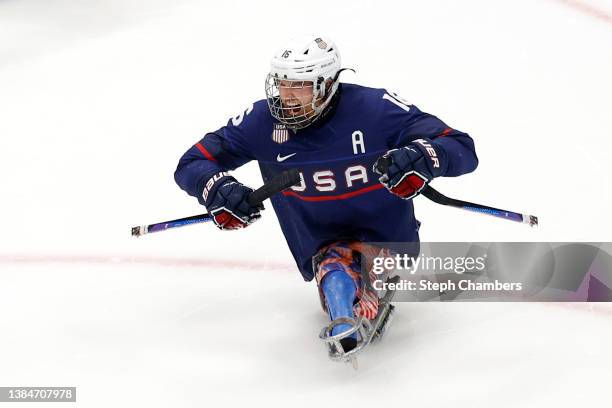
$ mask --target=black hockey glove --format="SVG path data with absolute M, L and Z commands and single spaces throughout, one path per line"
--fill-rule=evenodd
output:
M 207 181 L 203 191 L 203 198 L 207 209 L 217 227 L 223 230 L 232 230 L 246 227 L 260 218 L 260 211 L 265 209 L 262 203 L 258 206 L 251 206 L 247 201 L 248 197 L 254 190 L 242 184 L 225 172 L 221 172 L 216 174 Z
M 433 143 L 428 139 L 417 139 L 406 146 L 396 149 L 390 150 L 377 160 L 373 167 L 373 171 L 381 176 L 378 180 L 392 193 L 404 199 L 411 199 L 418 195 L 423 188 L 434 178 L 442 175 L 442 149 Z

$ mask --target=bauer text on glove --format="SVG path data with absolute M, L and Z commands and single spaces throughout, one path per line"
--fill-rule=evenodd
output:
M 373 167 L 373 171 L 380 175 L 379 181 L 383 184 L 394 194 L 404 199 L 413 199 L 434 178 L 443 174 L 445 163 L 445 152 L 441 146 L 437 146 L 429 139 L 422 138 L 415 140 L 406 146 L 388 151 L 376 161 Z

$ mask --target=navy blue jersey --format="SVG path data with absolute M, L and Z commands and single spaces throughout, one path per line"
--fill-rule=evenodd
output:
M 442 176 L 457 176 L 473 171 L 478 163 L 473 141 L 466 133 L 450 128 L 438 118 L 422 111 L 388 91 L 344 83 L 341 87 L 335 110 L 319 124 L 294 132 L 277 123 L 271 115 L 265 100 L 258 101 L 219 130 L 207 134 L 181 157 L 174 177 L 179 186 L 202 203 L 203 186 L 212 175 L 223 170 L 232 170 L 252 160 L 257 160 L 264 181 L 288 168 L 298 168 L 301 173 L 301 184 L 271 198 L 272 204 L 289 247 L 305 280 L 311 280 L 314 275 L 311 259 L 322 246 L 340 240 L 356 240 L 364 242 L 417 242 L 419 225 L 414 215 L 413 202 L 393 195 L 378 181 L 378 177 L 372 170 L 373 163 L 388 150 L 405 145 L 416 139 L 425 137 L 431 139 L 441 153 Z

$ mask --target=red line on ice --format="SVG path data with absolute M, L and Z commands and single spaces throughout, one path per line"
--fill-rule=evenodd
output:
M 612 15 L 604 10 L 595 7 L 583 1 L 579 0 L 556 0 L 572 8 L 577 11 L 582 12 L 582 13 L 601 20 L 608 23 L 608 24 L 612 24 Z
M 145 264 L 176 267 L 230 268 L 277 270 L 294 270 L 297 274 L 297 267 L 289 263 L 284 263 L 276 261 L 261 261 L 197 258 L 185 258 L 135 255 L 29 255 L 9 254 L 7 255 L 0 255 L 0 264 L 34 264 L 57 263 L 82 264 Z
M 259 261 L 194 258 L 159 257 L 140 255 L 136 256 L 130 255 L 49 255 L 5 254 L 0 256 L 0 264 L 46 264 L 50 263 L 67 264 L 98 264 L 102 265 L 131 264 L 146 264 L 159 266 L 180 267 L 223 268 L 227 269 L 231 268 L 288 271 L 298 273 L 296 266 L 292 264 L 275 261 Z M 546 307 L 552 307 L 563 308 L 585 313 L 608 317 L 612 317 L 612 308 L 609 303 L 565 302 L 533 302 Z

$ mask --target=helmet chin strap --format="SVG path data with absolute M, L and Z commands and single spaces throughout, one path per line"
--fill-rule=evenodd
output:
M 317 92 L 320 94 L 318 96 L 322 97 L 325 96 L 326 90 L 325 81 L 323 77 L 318 77 L 316 85 Z
M 333 80 L 333 82 L 335 82 L 337 81 L 339 77 L 341 72 L 346 71 L 351 71 L 356 74 L 356 71 L 352 68 L 343 68 L 339 70 L 338 70 Z
M 321 97 L 326 96 L 326 85 L 325 81 L 323 77 L 319 77 L 316 82 L 316 87 L 314 87 L 316 94 L 317 95 L 313 95 L 312 106 L 313 110 L 318 114 L 326 108 L 333 96 L 334 92 L 330 92 L 326 99 L 318 106 L 316 106 L 316 101 Z M 333 79 L 330 88 L 337 87 L 337 82 L 341 73 L 347 70 L 356 73 L 355 69 L 349 68 L 343 68 L 338 70 Z

